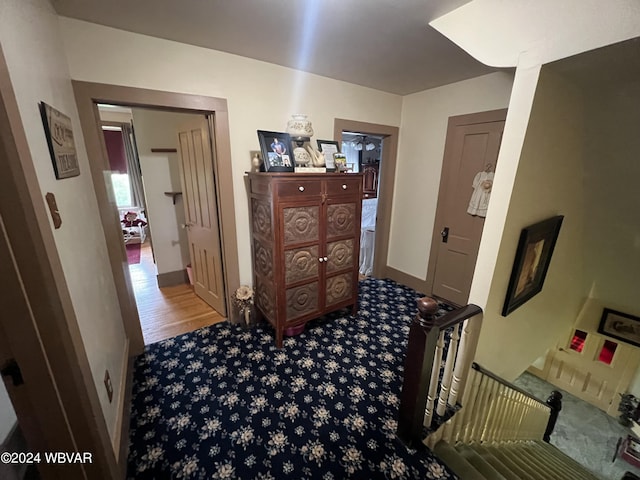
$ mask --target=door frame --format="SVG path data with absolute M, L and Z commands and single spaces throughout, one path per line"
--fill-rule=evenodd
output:
M 388 267 L 387 262 L 388 257 L 389 241 L 397 159 L 399 127 L 336 118 L 334 122 L 334 139 L 342 143 L 342 131 L 350 131 L 382 136 L 383 140 L 382 158 L 379 171 L 378 198 L 376 217 L 375 242 L 373 269 L 373 276 L 380 278 L 394 278 L 400 281 L 394 273 L 398 272 Z
M 449 181 L 449 171 L 444 167 L 450 162 L 454 149 L 455 137 L 448 134 L 455 127 L 484 123 L 506 121 L 507 108 L 482 112 L 453 116 L 449 117 L 443 157 L 435 217 L 427 268 L 427 274 L 424 286 L 424 291 L 431 296 L 433 290 L 433 286 L 435 279 L 435 269 L 437 258 L 438 249 L 441 241 L 440 227 L 444 222 L 445 213 L 441 207 L 446 199 L 446 187 Z
M 0 180 L 0 215 L 3 226 L 0 254 L 6 261 L 1 263 L 2 281 L 9 279 L 10 285 L 0 290 L 0 305 L 8 308 L 0 318 L 0 327 L 6 336 L 0 344 L 0 359 L 16 358 L 25 382 L 21 387 L 8 389 L 18 418 L 30 448 L 37 448 L 41 443 L 33 439 L 38 429 L 49 449 L 64 451 L 71 445 L 73 451 L 87 451 L 93 453 L 93 462 L 62 477 L 43 467 L 44 478 L 84 478 L 107 479 L 120 478 L 122 464 L 126 465 L 126 458 L 116 458 L 103 414 L 71 298 L 49 220 L 4 54 L 0 46 L 0 164 L 4 168 Z M 31 408 L 39 411 L 34 417 L 28 413 Z
M 115 85 L 72 80 L 79 115 L 82 127 L 99 209 L 125 329 L 131 340 L 130 355 L 137 355 L 142 352 L 144 345 L 140 322 L 128 269 L 119 220 L 103 174 L 110 169 L 104 139 L 101 133 L 98 103 L 147 108 L 161 109 L 179 112 L 208 115 L 209 134 L 212 150 L 217 192 L 217 207 L 219 212 L 225 295 L 228 306 L 231 300 L 230 295 L 240 284 L 236 225 L 227 101 L 219 98 Z

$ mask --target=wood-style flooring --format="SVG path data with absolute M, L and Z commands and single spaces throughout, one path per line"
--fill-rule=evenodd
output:
M 226 320 L 202 300 L 196 296 L 191 286 L 187 284 L 168 287 L 160 289 L 157 284 L 156 271 L 150 244 L 147 242 L 141 246 L 141 259 L 139 264 L 130 265 L 129 267 L 144 339 L 146 345 L 189 332 L 205 326 L 211 325 Z

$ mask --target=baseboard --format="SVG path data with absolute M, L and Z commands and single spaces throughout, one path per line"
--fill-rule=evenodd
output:
M 157 279 L 158 287 L 160 288 L 189 283 L 188 276 L 186 270 L 181 270 L 164 273 L 157 275 Z
M 406 273 L 396 269 L 387 265 L 385 268 L 385 277 L 412 288 L 418 292 L 424 294 L 426 291 L 426 281 L 418 278 Z
M 129 437 L 131 413 L 133 378 L 134 372 L 135 356 L 127 359 L 126 363 L 127 367 L 123 392 L 123 406 L 120 425 L 119 446 L 117 458 L 122 475 L 121 479 L 126 477 L 129 444 Z

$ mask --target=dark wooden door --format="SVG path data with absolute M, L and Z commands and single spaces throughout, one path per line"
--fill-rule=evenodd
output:
M 470 213 L 469 205 L 475 190 L 483 187 L 477 184 L 479 179 L 491 179 L 496 164 L 506 116 L 506 110 L 450 117 L 447 133 L 438 201 L 427 278 L 427 283 L 433 295 L 458 305 L 463 305 L 467 303 L 484 224 L 483 212 Z M 489 187 L 485 190 L 490 195 L 490 184 L 485 184 Z

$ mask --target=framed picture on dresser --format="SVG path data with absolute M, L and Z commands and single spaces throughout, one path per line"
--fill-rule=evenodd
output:
M 270 172 L 294 172 L 294 164 L 293 155 L 291 149 L 291 140 L 289 134 L 282 132 L 277 132 L 257 130 L 265 171 Z

